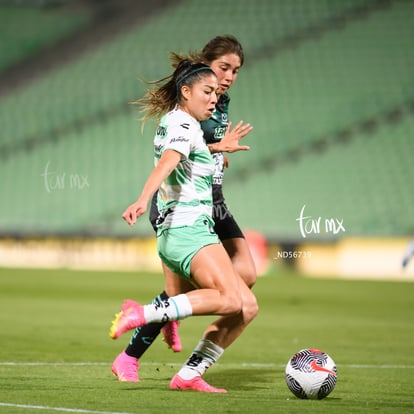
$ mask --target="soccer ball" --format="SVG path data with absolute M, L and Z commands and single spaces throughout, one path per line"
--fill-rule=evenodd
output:
M 285 377 L 287 385 L 291 392 L 297 397 L 303 399 L 323 399 L 332 392 L 336 384 L 337 378 L 337 371 L 335 363 L 329 355 L 322 351 L 317 349 L 308 348 L 299 351 L 290 358 L 286 366 L 285 373 Z

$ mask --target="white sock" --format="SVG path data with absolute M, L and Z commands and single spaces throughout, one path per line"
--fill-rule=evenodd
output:
M 225 350 L 211 341 L 206 339 L 201 339 L 198 344 L 196 348 L 193 352 L 189 358 L 182 367 L 178 373 L 181 378 L 185 380 L 190 380 L 197 376 L 202 376 L 208 368 L 216 362 Z
M 148 305 L 144 305 L 144 315 L 146 323 L 159 322 L 166 322 L 171 321 L 180 320 L 192 315 L 192 308 L 190 302 L 186 294 L 181 294 L 176 296 L 168 298 L 167 300 L 159 300 L 158 298 L 152 303 Z

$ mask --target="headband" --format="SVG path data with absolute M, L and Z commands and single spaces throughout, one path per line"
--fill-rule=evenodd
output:
M 177 79 L 176 84 L 178 88 L 182 82 L 189 77 L 199 72 L 204 71 L 208 71 L 214 73 L 210 67 L 206 65 L 203 65 L 190 70 L 186 73 Z

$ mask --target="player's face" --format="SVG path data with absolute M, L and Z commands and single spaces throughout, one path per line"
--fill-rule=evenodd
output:
M 194 83 L 191 87 L 183 86 L 182 93 L 184 99 L 181 105 L 182 109 L 189 113 L 192 116 L 199 121 L 208 120 L 214 111 L 217 100 L 217 96 L 216 92 L 218 85 L 217 77 L 212 74 L 204 76 L 198 81 Z
M 232 84 L 236 81 L 241 64 L 240 58 L 237 54 L 231 53 L 222 56 L 215 60 L 211 62 L 210 66 L 212 70 L 216 73 L 218 80 L 218 89 L 217 91 L 219 95 L 223 94 L 230 88 Z

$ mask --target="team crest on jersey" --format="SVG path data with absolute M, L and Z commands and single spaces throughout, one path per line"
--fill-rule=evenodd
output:
M 228 120 L 228 114 L 226 113 L 222 113 L 222 120 L 223 122 L 227 122 Z

